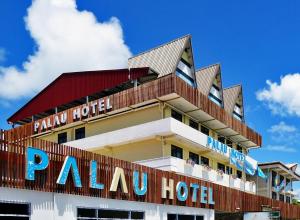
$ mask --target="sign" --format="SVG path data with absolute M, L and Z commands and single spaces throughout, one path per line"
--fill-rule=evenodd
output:
M 89 188 L 97 190 L 102 190 L 109 186 L 109 192 L 115 192 L 120 191 L 125 194 L 131 193 L 129 190 L 128 186 L 133 186 L 133 193 L 138 196 L 145 196 L 148 190 L 148 174 L 145 172 L 140 173 L 139 171 L 135 170 L 132 171 L 132 182 L 128 182 L 125 177 L 125 170 L 121 167 L 115 167 L 112 178 L 109 185 L 105 185 L 102 181 L 98 182 L 99 178 L 97 161 L 91 160 L 89 164 Z M 188 185 L 185 181 L 178 181 L 175 186 L 173 179 L 169 178 L 161 177 L 161 198 L 173 200 L 175 196 L 178 201 L 183 202 L 190 198 L 193 203 L 199 202 L 205 204 L 214 205 L 215 203 L 213 199 L 213 188 L 198 184 L 194 181 Z M 48 169 L 50 162 L 48 155 L 45 151 L 31 147 L 26 148 L 25 179 L 29 181 L 35 181 L 37 171 L 45 170 Z M 81 176 L 78 167 L 76 158 L 71 156 L 66 156 L 58 176 L 56 180 L 56 184 L 61 185 L 65 185 L 67 181 L 68 176 L 71 175 L 75 188 L 83 188 Z M 102 175 L 100 179 L 109 178 Z M 36 158 L 40 158 L 37 162 Z
M 44 119 L 40 120 L 34 122 L 34 131 L 35 133 L 58 127 L 67 124 L 68 122 L 70 123 L 87 118 L 91 116 L 94 116 L 98 114 L 102 114 L 112 109 L 112 106 L 109 98 L 102 98 L 95 101 L 90 102 L 85 105 L 80 106 L 72 109 L 71 113 L 70 115 L 70 111 L 64 111 Z
M 207 136 L 207 146 L 211 149 L 219 153 L 226 155 L 228 151 L 228 147 L 227 145 L 220 142 L 216 140 L 209 136 Z

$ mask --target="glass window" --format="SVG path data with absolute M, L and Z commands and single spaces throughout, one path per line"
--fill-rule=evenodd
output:
M 237 170 L 237 178 L 242 179 L 242 171 Z
M 203 156 L 201 156 L 201 164 L 209 166 L 209 159 Z
M 225 144 L 225 137 L 223 136 L 218 136 L 218 141 L 224 144 Z
M 277 174 L 276 172 L 272 171 L 272 187 L 275 187 L 276 186 L 276 182 Z
M 204 220 L 204 216 L 196 215 L 190 215 L 174 214 L 168 214 L 167 219 L 168 220 Z
M 191 152 L 189 152 L 189 159 L 191 159 L 195 164 L 199 164 L 199 155 L 195 153 Z
M 236 148 L 237 150 L 238 151 L 241 153 L 243 153 L 243 148 L 239 145 L 238 144 Z
M 233 172 L 232 167 L 226 166 L 226 174 L 231 175 Z
M 224 172 L 225 174 L 225 165 L 220 163 L 218 163 L 217 166 L 218 170 L 220 170 Z
M 31 213 L 30 212 L 30 205 L 28 204 L 4 202 L 0 202 L 0 219 L 16 219 L 14 220 L 20 219 L 29 220 L 30 218 Z
M 63 132 L 63 133 L 58 134 L 58 144 L 62 144 L 67 142 L 67 132 Z
M 284 195 L 282 194 L 279 195 L 279 200 L 283 202 L 284 202 Z
M 276 192 L 272 192 L 272 199 L 277 200 L 277 193 Z
M 189 122 L 189 126 L 197 130 L 199 129 L 199 127 L 198 123 L 190 119 Z
M 176 157 L 182 159 L 183 159 L 183 149 L 179 147 L 172 145 L 171 148 L 171 155 L 172 157 Z
M 75 140 L 77 140 L 85 138 L 85 127 L 81 127 L 83 128 L 79 128 L 75 130 Z
M 113 209 L 111 210 L 107 209 L 103 209 L 83 208 L 78 208 L 77 211 L 77 219 L 80 220 L 86 219 L 84 220 L 91 219 L 97 220 L 106 219 L 144 219 L 144 212 L 136 211 L 124 210 L 120 210 Z
M 232 141 L 231 141 L 227 139 L 226 140 L 226 145 L 230 147 L 232 147 Z
M 204 135 L 205 134 L 209 136 L 209 129 L 201 125 L 201 131 Z
M 291 203 L 291 200 L 289 196 L 286 196 L 286 203 Z
M 176 111 L 172 109 L 171 112 L 171 117 L 177 120 L 182 122 L 182 117 L 183 119 L 182 115 L 183 114 L 181 114 Z

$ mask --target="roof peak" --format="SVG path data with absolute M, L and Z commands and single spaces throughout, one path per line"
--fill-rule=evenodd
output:
M 231 89 L 237 87 L 242 87 L 242 84 L 235 84 L 237 85 L 233 85 L 225 88 L 222 90 L 226 90 Z
M 129 60 L 136 57 L 143 55 L 149 52 L 165 46 L 169 44 L 171 44 L 184 38 L 191 39 L 191 34 L 187 34 L 187 35 L 182 36 L 178 38 L 172 40 L 168 42 L 162 44 L 155 47 L 139 53 L 133 56 L 128 59 Z
M 214 66 L 221 66 L 221 64 L 219 63 L 216 63 L 206 66 L 199 68 L 201 69 L 196 70 L 196 72 L 198 72 L 202 70 L 204 70 L 210 68 Z

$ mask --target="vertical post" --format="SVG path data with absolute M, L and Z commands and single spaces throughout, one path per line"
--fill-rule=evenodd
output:
M 89 96 L 86 96 L 86 104 L 88 104 L 89 100 Z

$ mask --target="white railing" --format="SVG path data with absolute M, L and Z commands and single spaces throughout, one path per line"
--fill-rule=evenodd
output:
M 147 166 L 167 171 L 170 171 L 201 179 L 215 183 L 221 185 L 237 189 L 243 191 L 255 194 L 256 192 L 256 184 L 253 182 L 245 181 L 241 179 L 233 177 L 233 176 L 223 173 L 217 171 L 205 166 L 196 164 L 194 165 L 188 163 L 184 160 L 178 158 L 172 157 L 163 157 L 161 158 L 157 158 L 148 160 L 138 161 L 134 163 L 136 163 Z

